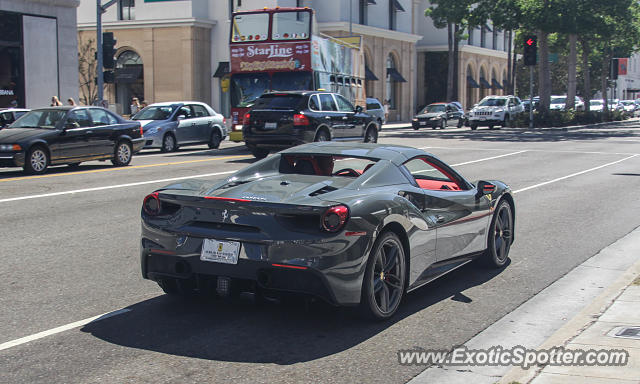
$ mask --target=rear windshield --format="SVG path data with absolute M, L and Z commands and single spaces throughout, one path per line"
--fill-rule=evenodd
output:
M 284 94 L 280 95 L 276 94 L 270 94 L 268 95 L 264 95 L 257 99 L 254 105 L 254 109 L 297 109 L 300 105 L 302 99 L 302 95 L 298 95 Z
M 289 174 L 346 177 L 357 178 L 371 168 L 377 161 L 377 159 L 349 157 L 330 155 L 287 154 L 281 157 L 280 169 L 280 173 Z
M 367 110 L 374 110 L 381 109 L 379 105 L 380 104 L 374 103 L 367 103 L 366 106 Z
M 506 99 L 489 98 L 482 101 L 481 101 L 479 105 L 482 106 L 504 106 L 506 103 Z

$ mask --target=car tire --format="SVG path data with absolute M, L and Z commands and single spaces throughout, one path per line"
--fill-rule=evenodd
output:
M 473 123 L 470 123 L 470 129 L 472 130 L 476 130 L 478 127 L 478 125 Z
M 493 125 L 489 125 L 488 128 L 489 130 L 493 130 L 494 126 Z
M 217 130 L 217 129 L 212 132 L 208 145 L 209 149 L 218 149 L 221 143 L 222 139 L 222 138 L 220 134 Z
M 130 143 L 126 141 L 120 141 L 116 146 L 114 152 L 114 156 L 111 161 L 113 165 L 120 167 L 129 165 L 131 161 L 132 157 L 132 147 Z
M 510 121 L 510 117 L 509 115 L 505 115 L 505 117 L 503 121 L 502 126 L 504 128 L 509 126 Z
M 441 119 L 440 123 L 440 127 L 438 128 L 443 129 L 447 128 L 448 124 L 447 120 L 445 119 Z
M 67 167 L 74 168 L 78 168 L 81 163 L 82 162 L 74 162 L 76 163 L 72 163 L 66 164 L 69 166 Z
M 457 128 L 462 128 L 464 124 L 463 120 L 461 119 L 458 120 Z
M 506 200 L 502 200 L 495 211 L 491 221 L 487 245 L 486 249 L 483 256 L 485 265 L 496 268 L 501 268 L 507 264 L 510 247 L 513 241 L 514 221 L 510 204 Z
M 415 125 L 413 125 L 413 129 L 416 130 L 420 129 L 419 128 L 419 126 Z
M 269 150 L 267 149 L 253 147 L 249 147 L 249 149 L 254 157 L 257 159 L 262 159 L 266 157 L 269 153 Z
M 383 123 L 381 118 L 378 118 L 377 121 L 381 131 L 382 127 Z
M 318 131 L 314 139 L 314 142 L 318 142 L 331 141 L 331 138 L 326 130 L 327 129 L 322 129 Z
M 164 137 L 162 143 L 161 152 L 173 152 L 177 150 L 177 145 L 176 140 L 174 135 L 170 133 L 167 133 Z
M 359 309 L 360 315 L 366 318 L 376 320 L 385 320 L 393 316 L 398 308 L 405 292 L 406 268 L 404 249 L 400 240 L 396 234 L 389 231 L 381 234 L 375 242 L 368 258 L 364 276 Z
M 366 131 L 363 141 L 363 142 L 368 143 L 377 143 L 378 136 L 376 128 L 372 126 L 369 126 Z
M 50 162 L 48 150 L 44 146 L 40 145 L 36 145 L 30 148 L 25 158 L 24 171 L 29 174 L 41 174 L 45 173 Z

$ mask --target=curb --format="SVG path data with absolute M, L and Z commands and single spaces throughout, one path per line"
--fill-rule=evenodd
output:
M 633 281 L 640 276 L 640 260 L 624 271 L 622 274 L 615 282 L 608 287 L 587 306 L 554 333 L 542 344 L 536 348 L 538 350 L 561 346 L 565 346 L 593 324 L 616 300 Z M 537 377 L 545 367 L 540 367 L 536 366 L 526 370 L 516 366 L 512 368 L 497 382 L 502 384 L 513 383 L 529 383 Z
M 510 128 L 506 129 L 519 132 L 538 132 L 542 131 L 546 132 L 555 131 L 563 132 L 604 127 L 611 125 L 632 125 L 635 123 L 640 123 L 640 119 L 636 118 L 632 118 L 625 120 L 621 121 L 605 122 L 583 125 L 570 126 L 564 127 L 542 127 L 530 129 L 528 128 Z

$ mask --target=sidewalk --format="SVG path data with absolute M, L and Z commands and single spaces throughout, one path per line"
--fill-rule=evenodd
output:
M 469 349 L 486 351 L 497 346 L 505 350 L 518 346 L 538 351 L 558 347 L 568 350 L 580 350 L 625 349 L 629 354 L 629 362 L 624 366 L 535 366 L 525 370 L 516 365 L 491 364 L 454 366 L 446 365 L 431 365 L 408 383 L 413 384 L 448 383 L 473 384 L 576 383 L 631 383 L 640 384 L 640 338 L 616 337 L 625 328 L 640 328 L 640 226 L 579 265 L 565 275 L 475 336 L 463 345 Z M 628 334 L 632 337 L 633 329 Z
M 527 383 L 538 384 L 561 383 L 640 383 L 640 276 L 640 264 L 636 263 L 619 279 L 582 311 L 537 348 L 538 350 L 561 346 L 567 349 L 594 350 L 625 349 L 629 354 L 629 362 L 624 366 L 556 366 L 538 367 L 525 370 L 518 367 L 511 370 L 498 382 L 503 383 Z

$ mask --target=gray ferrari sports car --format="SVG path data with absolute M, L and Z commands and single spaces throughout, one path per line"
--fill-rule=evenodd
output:
M 495 267 L 504 267 L 514 238 L 515 208 L 512 192 L 506 184 L 496 181 L 469 182 L 438 158 L 419 149 L 392 145 L 319 142 L 293 147 L 257 162 L 221 181 L 189 180 L 158 189 L 144 199 L 142 210 L 141 266 L 143 278 L 155 280 L 166 293 L 183 295 L 198 292 L 216 292 L 222 296 L 249 290 L 261 295 L 299 293 L 318 297 L 336 305 L 357 306 L 365 316 L 383 320 L 395 314 L 404 294 L 478 257 Z

